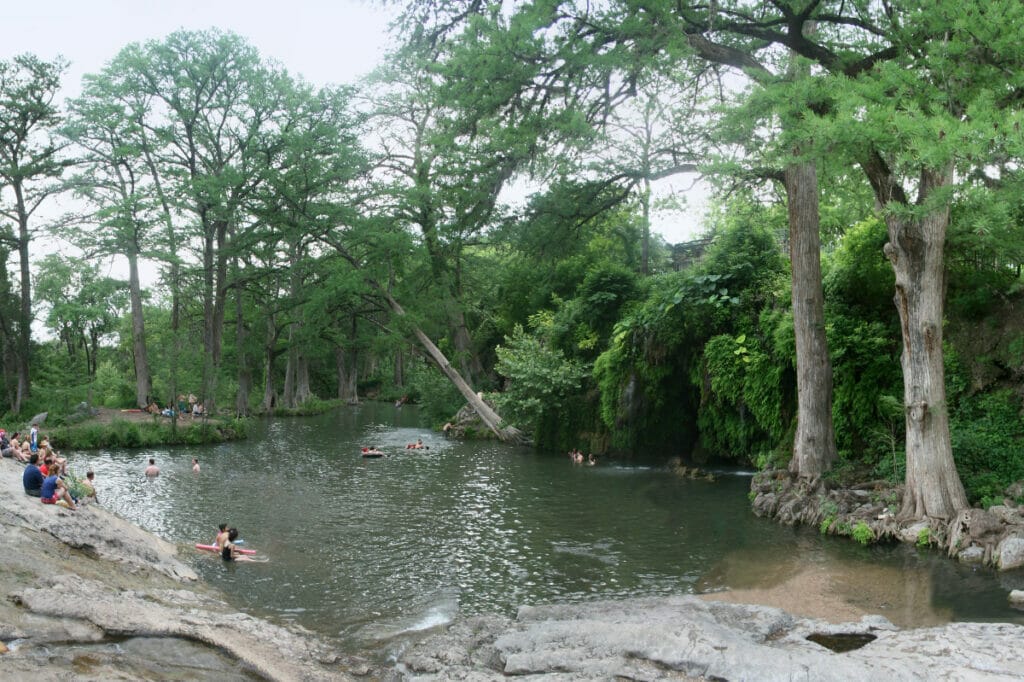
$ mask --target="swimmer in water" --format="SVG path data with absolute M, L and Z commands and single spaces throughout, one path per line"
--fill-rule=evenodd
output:
M 234 543 L 238 536 L 238 531 L 234 528 L 229 528 L 227 534 L 227 540 L 221 550 L 222 559 L 226 561 L 254 561 L 250 557 L 239 553 Z

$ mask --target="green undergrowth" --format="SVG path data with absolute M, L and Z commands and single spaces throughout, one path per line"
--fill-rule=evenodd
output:
M 141 448 L 162 445 L 194 445 L 216 443 L 247 438 L 249 423 L 248 419 L 235 418 L 223 420 L 219 419 L 202 422 L 179 423 L 176 429 L 168 422 L 132 422 L 116 419 L 108 423 L 90 423 L 79 425 L 53 428 L 48 431 L 49 440 L 57 449 Z
M 337 399 L 325 400 L 317 398 L 311 398 L 297 407 L 291 408 L 276 408 L 271 412 L 275 416 L 312 416 L 322 414 L 344 405 L 344 401 Z

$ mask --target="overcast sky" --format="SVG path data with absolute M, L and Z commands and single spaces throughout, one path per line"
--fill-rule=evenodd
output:
M 388 39 L 386 30 L 390 14 L 379 3 L 362 0 L 84 0 L 4 0 L 0 15 L 3 36 L 0 47 L 4 59 L 27 51 L 49 60 L 61 54 L 71 61 L 66 88 L 67 94 L 77 94 L 82 75 L 98 71 L 127 44 L 161 38 L 179 29 L 199 30 L 214 27 L 238 33 L 256 47 L 263 56 L 275 59 L 292 72 L 315 84 L 350 83 L 368 72 L 382 58 Z
M 82 75 L 97 72 L 127 44 L 165 37 L 178 29 L 200 30 L 214 27 L 239 34 L 257 48 L 262 55 L 279 61 L 288 71 L 318 85 L 352 83 L 373 69 L 382 59 L 390 40 L 386 29 L 394 11 L 373 0 L 123 0 L 1 0 L 0 21 L 4 33 L 0 44 L 0 58 L 7 59 L 27 51 L 49 60 L 61 55 L 70 61 L 63 92 L 66 97 L 79 94 Z M 690 192 L 688 197 L 694 207 L 684 215 L 655 216 L 655 228 L 671 242 L 689 240 L 697 229 L 697 212 L 703 210 L 703 192 Z M 689 186 L 690 178 L 676 179 L 677 189 Z M 662 192 L 671 183 L 662 182 Z

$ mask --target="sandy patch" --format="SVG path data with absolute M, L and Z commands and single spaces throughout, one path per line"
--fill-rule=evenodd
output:
M 868 614 L 879 614 L 901 627 L 926 627 L 948 623 L 953 619 L 949 610 L 935 608 L 931 602 L 932 588 L 930 575 L 925 571 L 913 571 L 903 568 L 859 564 L 847 566 L 832 564 L 827 569 L 822 564 L 786 558 L 765 558 L 740 552 L 718 565 L 704 582 L 712 584 L 737 586 L 726 591 L 705 593 L 698 596 L 705 600 L 735 603 L 753 603 L 781 608 L 796 615 L 838 623 L 855 621 Z

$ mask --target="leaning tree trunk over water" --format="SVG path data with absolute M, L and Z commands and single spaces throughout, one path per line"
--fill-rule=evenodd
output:
M 945 389 L 942 339 L 945 289 L 943 256 L 945 237 L 949 219 L 949 203 L 945 200 L 942 205 L 926 211 L 918 218 L 891 211 L 885 215 L 889 239 L 884 251 L 893 267 L 896 277 L 894 302 L 899 313 L 903 345 L 901 360 L 904 382 L 904 402 L 906 422 L 906 482 L 901 514 L 903 518 L 930 517 L 950 521 L 969 504 L 953 460 Z M 933 198 L 935 192 L 948 188 L 952 182 L 952 167 L 922 171 L 919 188 L 921 205 Z
M 519 430 L 512 426 L 502 427 L 503 420 L 470 386 L 452 366 L 442 352 L 418 326 L 412 325 L 413 333 L 435 363 L 474 409 L 486 426 L 503 442 L 524 442 L 524 438 Z M 404 318 L 407 314 L 397 301 L 387 292 L 377 286 L 373 285 L 380 291 L 395 314 Z
M 825 331 L 820 255 L 818 186 L 815 162 L 791 164 L 784 173 L 788 202 L 792 289 L 792 308 L 796 346 L 797 392 L 797 427 L 793 445 L 793 455 L 789 468 L 792 473 L 815 486 L 837 458 L 832 412 L 833 379 Z

